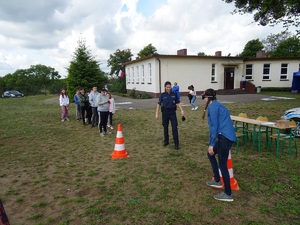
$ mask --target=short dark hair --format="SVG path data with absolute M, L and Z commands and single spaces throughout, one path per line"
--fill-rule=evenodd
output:
M 171 82 L 170 81 L 166 81 L 164 85 L 165 88 L 167 85 L 171 85 Z

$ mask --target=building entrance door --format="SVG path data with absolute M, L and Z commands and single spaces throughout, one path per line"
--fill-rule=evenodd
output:
M 234 67 L 225 67 L 224 70 L 224 89 L 234 89 L 234 74 L 235 70 Z

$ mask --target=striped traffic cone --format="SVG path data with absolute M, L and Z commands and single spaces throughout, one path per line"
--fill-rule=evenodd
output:
M 6 214 L 4 207 L 1 201 L 1 198 L 0 200 L 0 225 L 10 225 L 9 221 Z
M 240 188 L 236 179 L 234 178 L 233 173 L 233 169 L 231 155 L 231 151 L 229 151 L 228 159 L 227 163 L 227 167 L 229 172 L 230 178 L 230 184 L 231 190 L 236 190 L 234 191 L 240 190 Z M 222 176 L 221 171 L 219 168 L 220 179 L 222 182 L 222 187 L 224 190 L 224 182 Z
M 113 159 L 120 158 L 125 158 L 129 157 L 129 156 L 125 149 L 124 139 L 123 137 L 121 124 L 118 124 L 118 126 L 116 138 L 114 151 L 111 155 L 111 156 Z

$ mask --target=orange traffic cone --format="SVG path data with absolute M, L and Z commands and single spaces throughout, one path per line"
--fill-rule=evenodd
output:
M 121 124 L 118 124 L 118 126 L 116 138 L 114 151 L 111 155 L 111 156 L 113 159 L 120 158 L 125 158 L 129 157 L 129 156 L 125 149 L 124 139 L 123 137 Z
M 0 201 L 0 225 L 10 225 L 9 221 L 5 212 L 4 206 L 3 205 L 1 201 L 1 198 Z
M 227 163 L 227 167 L 229 172 L 230 178 L 230 184 L 231 190 L 240 190 L 240 188 L 238 184 L 236 179 L 234 178 L 233 173 L 233 169 L 231 155 L 231 151 L 229 151 L 228 159 Z M 220 178 L 222 182 L 222 186 L 224 190 L 224 183 L 220 169 L 219 170 Z

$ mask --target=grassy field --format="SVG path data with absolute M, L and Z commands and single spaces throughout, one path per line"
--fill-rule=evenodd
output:
M 74 107 L 70 106 L 70 122 L 60 122 L 60 109 L 55 96 L 36 96 L 17 99 L 0 99 L 0 197 L 4 204 L 9 219 L 12 225 L 30 224 L 43 225 L 56 225 L 149 224 L 165 225 L 216 224 L 300 224 L 300 158 L 296 157 L 294 149 L 291 156 L 285 154 L 276 159 L 274 151 L 268 151 L 263 148 L 261 154 L 251 148 L 250 144 L 244 147 L 241 142 L 238 154 L 232 149 L 234 176 L 242 190 L 233 192 L 235 202 L 229 203 L 214 200 L 213 195 L 219 192 L 204 184 L 213 176 L 207 156 L 208 130 L 207 121 L 201 121 L 202 106 L 198 111 L 185 110 L 187 121 L 179 121 L 180 154 L 173 154 L 173 143 L 166 148 L 162 147 L 162 130 L 161 121 L 155 121 L 155 109 L 141 110 L 118 110 L 114 116 L 115 128 L 118 123 L 122 124 L 126 150 L 130 156 L 129 158 L 114 160 L 109 156 L 114 150 L 116 130 L 110 135 L 101 138 L 96 128 L 85 126 L 75 120 Z M 240 112 L 246 112 L 251 119 L 264 114 L 272 121 L 279 119 L 286 108 L 299 107 L 300 96 L 287 93 L 267 93 L 273 95 L 297 97 L 295 100 L 281 100 L 265 102 L 226 104 L 232 114 L 236 115 Z

